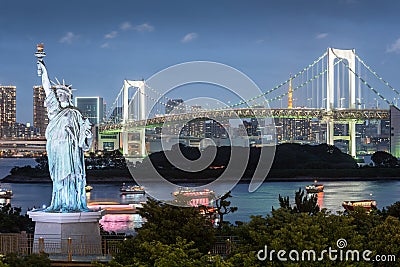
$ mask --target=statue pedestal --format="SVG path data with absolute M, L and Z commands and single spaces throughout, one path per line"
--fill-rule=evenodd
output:
M 52 213 L 40 211 L 29 211 L 28 215 L 35 223 L 33 252 L 38 253 L 43 252 L 48 253 L 51 259 L 62 258 L 66 257 L 70 260 L 77 257 L 99 256 L 103 255 L 101 238 L 100 234 L 99 221 L 104 214 L 104 211 L 81 212 L 71 213 Z

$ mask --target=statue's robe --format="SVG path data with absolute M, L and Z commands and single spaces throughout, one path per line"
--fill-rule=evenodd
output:
M 90 147 L 92 135 L 90 129 L 90 124 L 86 119 L 84 120 L 81 113 L 75 108 L 71 106 L 65 108 L 61 108 L 54 92 L 52 90 L 45 101 L 48 111 L 49 123 L 46 130 L 46 136 L 47 142 L 46 147 L 48 159 L 50 175 L 53 182 L 53 187 L 51 205 L 45 210 L 49 212 L 70 212 L 89 211 L 87 207 L 85 187 L 86 183 L 86 178 L 84 158 L 84 151 L 87 151 Z

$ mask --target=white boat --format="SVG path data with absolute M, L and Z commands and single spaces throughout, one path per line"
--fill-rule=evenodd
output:
M 366 209 L 368 212 L 372 210 L 377 208 L 377 201 L 375 200 L 367 199 L 367 200 L 349 201 L 343 201 L 342 205 L 346 210 L 350 211 L 354 211 L 356 207 L 360 207 Z
M 11 189 L 9 189 L 1 187 L 1 184 L 0 186 L 0 198 L 8 199 L 12 197 L 13 195 L 13 193 Z
M 215 192 L 212 190 L 207 189 L 199 190 L 195 190 L 191 188 L 179 188 L 179 190 L 172 193 L 172 195 L 176 198 L 174 199 L 175 203 L 197 207 L 200 206 L 206 206 L 206 207 L 210 206 L 212 202 L 216 199 Z
M 117 202 L 110 201 L 107 201 L 103 202 L 89 202 L 87 206 L 88 206 L 89 209 L 96 211 L 101 210 L 105 210 L 107 215 L 108 214 L 135 214 L 136 212 L 136 207 L 132 204 L 124 204 Z
M 123 184 L 123 185 L 120 189 L 121 194 L 145 194 L 145 190 L 144 187 L 137 185 L 127 185 Z
M 305 188 L 308 194 L 309 193 L 316 193 L 323 192 L 324 188 L 324 185 L 316 182 L 318 181 L 316 180 L 314 180 L 314 183 L 306 186 Z

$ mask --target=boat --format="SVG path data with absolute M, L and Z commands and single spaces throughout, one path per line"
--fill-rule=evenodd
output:
M 210 196 L 214 197 L 215 196 L 214 191 L 208 189 L 200 190 L 196 190 L 189 188 L 179 188 L 179 190 L 174 192 L 173 191 L 173 196 L 177 197 L 177 196 L 196 197 L 205 197 Z
M 308 184 L 305 188 L 308 194 L 309 193 L 316 193 L 323 192 L 324 188 L 324 185 L 322 184 L 317 183 L 316 179 L 313 184 L 309 185 Z
M 88 208 L 95 211 L 100 210 L 105 210 L 106 214 L 136 214 L 137 210 L 136 211 L 136 206 L 133 204 L 122 204 L 118 202 L 108 201 L 105 201 L 101 202 L 91 202 L 87 204 Z
M 376 200 L 360 200 L 358 201 L 343 201 L 342 206 L 348 211 L 354 211 L 355 207 L 361 207 L 369 211 L 377 208 L 377 204 Z
M 86 185 L 85 187 L 85 191 L 88 192 L 92 191 L 93 187 L 89 185 Z
M 215 192 L 211 190 L 207 189 L 199 190 L 195 190 L 191 188 L 179 188 L 178 191 L 173 192 L 172 194 L 175 198 L 175 203 L 197 207 L 200 206 L 208 206 L 211 204 L 210 202 L 216 199 Z
M 6 199 L 10 199 L 13 195 L 13 193 L 11 189 L 4 188 L 0 186 L 0 198 Z
M 137 185 L 127 185 L 123 184 L 123 185 L 120 189 L 120 191 L 122 195 L 129 194 L 145 194 L 145 190 L 144 187 Z

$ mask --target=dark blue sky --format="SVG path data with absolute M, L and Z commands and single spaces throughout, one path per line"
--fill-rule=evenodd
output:
M 44 42 L 47 55 L 46 61 L 51 77 L 63 78 L 77 88 L 74 96 L 102 96 L 108 104 L 112 103 L 122 85 L 124 79 L 145 79 L 168 66 L 192 60 L 208 60 L 224 63 L 242 71 L 255 81 L 260 88 L 267 90 L 287 79 L 289 73 L 296 73 L 325 52 L 327 47 L 333 47 L 346 49 L 355 48 L 360 57 L 395 87 L 400 87 L 400 15 L 400 1 L 338 0 L 323 1 L 319 0 L 241 1 L 105 1 L 97 0 L 43 1 L 0 0 L 0 85 L 17 85 L 17 122 L 32 122 L 32 86 L 41 82 L 36 74 L 36 66 L 33 54 L 37 43 Z

